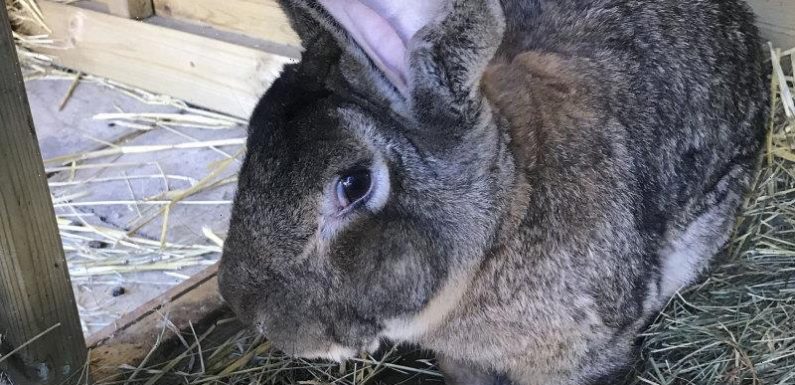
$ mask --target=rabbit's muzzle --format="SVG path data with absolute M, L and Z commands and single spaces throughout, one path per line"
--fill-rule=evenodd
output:
M 218 276 L 221 295 L 242 322 L 251 326 L 268 338 L 274 347 L 288 354 L 305 357 L 319 351 L 330 350 L 333 341 L 323 335 L 324 328 L 313 318 L 308 304 L 293 297 L 283 294 L 292 291 L 279 284 L 277 279 L 263 279 L 274 274 L 265 270 L 254 271 L 238 262 L 226 252 L 220 268 Z
M 337 305 L 331 290 L 318 289 L 329 284 L 324 281 L 323 273 L 304 266 L 293 269 L 272 268 L 266 264 L 249 262 L 263 259 L 244 258 L 235 251 L 234 243 L 228 240 L 218 275 L 220 293 L 241 321 L 252 326 L 266 337 L 275 348 L 287 354 L 307 358 L 321 358 L 339 361 L 352 357 L 362 350 L 374 350 L 378 348 L 377 330 L 373 323 L 364 322 L 343 305 Z

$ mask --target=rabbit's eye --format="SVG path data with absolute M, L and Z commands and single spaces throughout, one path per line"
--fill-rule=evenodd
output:
M 371 190 L 371 183 L 372 179 L 369 170 L 354 170 L 341 175 L 337 183 L 336 189 L 336 193 L 339 205 L 343 208 L 346 208 L 355 203 L 365 198 Z

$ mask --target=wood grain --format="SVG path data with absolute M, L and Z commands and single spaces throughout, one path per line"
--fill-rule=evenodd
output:
M 218 28 L 237 32 L 283 44 L 299 46 L 300 40 L 291 28 L 288 21 L 275 0 L 154 0 L 155 12 L 159 15 L 208 24 Z M 795 0 L 748 0 L 758 16 L 758 23 L 763 32 L 764 38 L 772 41 L 778 46 L 785 49 L 795 47 Z
M 219 29 L 240 33 L 256 38 L 270 41 L 275 43 L 296 47 L 300 47 L 300 40 L 297 35 L 292 29 L 284 13 L 275 0 L 154 0 L 155 11 L 157 15 L 206 24 Z
M 12 37 L 6 7 L 0 7 L 0 228 L 0 332 L 3 336 L 0 356 L 19 347 L 53 326 L 60 325 L 8 359 L 4 364 L 17 385 L 36 384 L 60 384 L 72 375 L 81 371 L 86 358 L 86 348 L 45 174 L 22 77 Z
M 106 4 L 110 13 L 122 17 L 140 20 L 149 17 L 153 15 L 153 7 L 152 0 L 95 0 L 99 2 Z
M 293 60 L 282 56 L 173 29 L 122 18 L 68 5 L 42 1 L 39 5 L 60 49 L 42 49 L 41 51 L 55 57 L 57 62 L 66 67 L 103 77 L 154 92 L 170 95 L 202 107 L 247 119 L 258 100 L 279 74 L 284 64 Z

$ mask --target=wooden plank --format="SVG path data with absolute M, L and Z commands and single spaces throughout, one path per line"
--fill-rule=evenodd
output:
M 795 1 L 791 0 L 750 0 L 749 3 L 757 14 L 758 18 L 757 21 L 764 38 L 771 41 L 776 47 L 784 49 L 795 48 Z
M 295 47 L 300 47 L 300 39 L 290 26 L 289 22 L 278 4 L 275 0 L 154 0 L 155 11 L 157 15 L 195 22 L 204 23 L 219 29 L 240 33 L 256 38 Z
M 101 3 L 106 4 L 110 13 L 122 17 L 140 20 L 149 17 L 153 15 L 153 7 L 152 0 L 95 0 Z
M 217 28 L 243 33 L 254 37 L 295 46 L 300 45 L 300 40 L 290 27 L 289 23 L 275 0 L 154 0 L 156 14 L 163 16 L 205 23 Z M 769 39 L 782 48 L 795 47 L 795 1 L 769 0 L 749 0 L 750 3 L 759 16 L 759 24 L 765 39 Z
M 86 348 L 58 229 L 22 77 L 13 41 L 6 7 L 0 7 L 0 123 L 0 220 L 0 331 L 3 335 L 0 356 L 22 349 L 0 360 L 17 385 L 36 384 L 61 384 L 70 379 L 74 383 L 86 360 Z
M 154 92 L 170 95 L 202 107 L 247 119 L 261 96 L 280 72 L 283 65 L 293 59 L 172 29 L 117 17 L 64 4 L 42 1 L 39 5 L 60 49 L 41 49 L 44 53 L 54 56 L 60 65 L 107 78 Z
M 200 334 L 223 316 L 231 316 L 231 312 L 224 306 L 219 294 L 216 276 L 218 265 L 216 264 L 128 314 L 114 324 L 88 338 L 88 344 L 91 349 L 91 377 L 98 381 L 106 381 L 120 378 L 123 374 L 118 367 L 122 365 L 138 366 L 158 342 L 159 338 L 167 323 L 173 324 L 173 329 L 183 331 L 190 330 L 191 325 Z M 158 346 L 160 351 L 168 351 L 169 346 L 178 343 L 170 331 Z M 149 357 L 156 361 L 158 357 Z

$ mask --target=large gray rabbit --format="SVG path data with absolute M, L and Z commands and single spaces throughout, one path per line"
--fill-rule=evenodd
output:
M 760 147 L 769 104 L 761 46 L 749 7 L 739 0 L 282 0 L 282 4 L 305 45 L 302 63 L 287 67 L 255 111 L 219 278 L 223 296 L 238 313 L 288 354 L 341 360 L 377 348 L 383 340 L 416 343 L 435 352 L 450 384 L 572 385 L 606 383 L 627 368 L 637 355 L 636 337 L 677 290 L 697 280 L 730 235 Z

